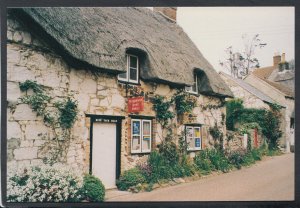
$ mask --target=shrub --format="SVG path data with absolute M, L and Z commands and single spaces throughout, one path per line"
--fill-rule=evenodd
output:
M 245 166 L 248 166 L 255 163 L 255 161 L 251 152 L 252 151 L 249 151 L 245 154 L 243 164 L 241 165 Z
M 240 169 L 244 162 L 245 151 L 241 149 L 239 150 L 234 151 L 229 154 L 228 158 L 230 162 L 230 163 L 238 169 Z
M 100 202 L 104 200 L 105 194 L 105 188 L 101 181 L 99 179 L 92 175 L 85 175 L 83 181 L 83 185 L 80 191 L 81 195 L 82 193 L 82 198 L 91 202 Z
M 260 160 L 262 159 L 263 153 L 260 149 L 256 148 L 252 149 L 251 152 L 252 156 L 255 161 Z
M 227 172 L 231 169 L 230 164 L 228 160 L 225 156 L 223 152 L 219 150 L 213 149 L 212 149 L 208 151 L 208 157 L 210 160 L 213 167 L 213 169 L 217 170 L 221 170 L 223 172 Z
M 212 165 L 207 155 L 207 150 L 202 150 L 204 151 L 201 151 L 196 155 L 194 159 L 194 163 L 197 169 L 198 170 L 199 170 L 201 174 L 208 174 L 210 173 L 212 169 Z
M 144 176 L 141 171 L 137 168 L 133 168 L 126 171 L 120 176 L 119 180 L 117 180 L 117 185 L 118 189 L 123 190 L 127 190 L 129 187 L 137 185 L 137 184 L 146 182 L 146 180 Z
M 8 201 L 11 202 L 75 202 L 80 200 L 81 196 L 79 195 L 79 191 L 82 185 L 82 180 L 80 176 L 75 174 L 75 172 L 62 166 L 57 165 L 52 167 L 46 166 L 33 167 L 25 168 L 17 170 L 12 170 L 8 173 L 7 190 Z
M 179 160 L 179 156 L 177 147 L 175 143 L 170 141 L 165 141 L 161 143 L 159 147 L 159 152 L 169 164 L 173 164 L 178 163 Z

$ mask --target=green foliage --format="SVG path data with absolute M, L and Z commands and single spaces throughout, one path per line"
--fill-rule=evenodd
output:
M 152 99 L 153 105 L 153 107 L 156 112 L 156 117 L 159 123 L 164 127 L 168 124 L 168 120 L 174 118 L 174 113 L 169 110 L 170 106 L 171 108 L 172 101 L 164 101 L 164 97 L 162 96 L 156 96 Z
M 227 101 L 226 104 L 226 125 L 228 130 L 234 130 L 234 125 L 236 122 L 236 118 L 238 114 L 238 112 L 244 108 L 243 105 L 243 101 L 240 99 L 232 99 L 234 100 Z
M 26 91 L 30 89 L 34 90 L 32 91 L 36 93 L 41 93 L 42 91 L 42 89 L 40 85 L 39 84 L 38 85 L 36 81 L 27 80 L 23 83 L 21 83 L 19 84 L 21 91 Z
M 173 99 L 175 103 L 175 108 L 178 114 L 190 113 L 193 109 L 195 106 L 195 101 L 191 99 L 191 95 L 182 90 L 180 90 L 172 97 L 172 101 Z
M 73 125 L 76 119 L 77 115 L 77 102 L 71 99 L 72 98 L 68 98 L 63 102 L 56 102 L 55 105 L 58 109 L 60 113 L 59 120 L 59 122 L 62 128 L 71 128 Z
M 229 161 L 225 156 L 223 152 L 215 149 L 212 149 L 208 151 L 208 158 L 210 159 L 212 166 L 214 170 L 221 170 L 223 172 L 228 172 L 231 168 Z
M 263 151 L 259 150 L 261 149 L 255 148 L 251 150 L 251 152 L 252 156 L 255 161 L 261 160 L 263 155 Z
M 253 128 L 258 128 L 267 139 L 268 144 L 270 149 L 277 149 L 278 145 L 278 139 L 281 137 L 282 133 L 280 130 L 280 122 L 279 120 L 280 114 L 278 105 L 273 105 L 273 110 L 259 109 L 247 108 L 243 108 L 242 101 L 238 100 L 232 100 L 226 103 L 226 107 L 227 115 L 226 124 L 228 129 L 234 130 L 234 124 L 239 122 L 240 124 L 245 126 L 240 130 L 244 133 L 248 133 L 248 129 Z
M 48 117 L 49 117 L 49 113 L 47 113 L 46 109 L 47 105 L 51 98 L 43 93 L 44 92 L 38 92 L 32 95 L 27 95 L 21 98 L 20 97 L 21 102 L 22 102 L 31 106 L 34 111 L 38 113 L 36 114 L 39 116 L 43 116 L 44 120 L 45 121 L 49 122 L 50 121 Z
M 199 152 L 194 158 L 194 163 L 198 171 L 200 171 L 200 173 L 206 175 L 210 173 L 211 173 L 213 167 L 208 156 L 209 152 L 210 151 L 206 149 Z
M 164 157 L 168 164 L 173 164 L 178 163 L 179 159 L 179 156 L 177 147 L 175 143 L 171 141 L 164 141 L 160 144 L 159 149 L 159 153 Z
M 80 191 L 82 198 L 91 202 L 101 202 L 104 200 L 105 194 L 105 188 L 101 181 L 96 177 L 92 175 L 85 175 L 83 181 L 83 185 Z
M 217 127 L 217 123 L 215 123 L 214 127 L 210 127 L 209 130 L 210 135 L 212 136 L 215 141 L 215 148 L 222 150 L 223 144 L 223 132 L 220 131 L 218 125 Z
M 130 187 L 132 186 L 136 186 L 137 184 L 146 182 L 146 180 L 144 176 L 141 171 L 137 168 L 133 168 L 124 172 L 117 181 L 117 185 L 118 189 L 122 190 L 126 190 Z
M 229 154 L 228 158 L 231 164 L 237 168 L 238 169 L 240 169 L 244 162 L 244 158 L 246 154 L 246 151 L 242 149 L 240 149 L 235 151 L 234 151 Z
M 34 94 L 30 95 L 26 95 L 20 98 L 20 101 L 26 104 L 30 105 L 33 111 L 37 112 L 37 115 L 42 117 L 44 122 L 47 126 L 51 127 L 53 132 L 54 136 L 53 140 L 49 140 L 45 142 L 44 146 L 40 147 L 42 152 L 44 147 L 47 151 L 48 155 L 42 162 L 52 165 L 60 160 L 61 160 L 63 152 L 67 152 L 69 147 L 70 135 L 70 129 L 73 125 L 76 119 L 77 115 L 77 102 L 68 97 L 63 101 L 54 103 L 54 109 L 50 101 L 52 98 L 46 94 L 42 86 L 33 81 L 27 80 L 23 83 L 20 83 L 20 90 L 25 91 L 32 89 Z M 62 128 L 62 131 L 57 131 L 58 127 Z M 64 140 L 64 142 L 60 141 Z

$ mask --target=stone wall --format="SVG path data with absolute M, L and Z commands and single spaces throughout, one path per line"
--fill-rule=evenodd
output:
M 167 85 L 140 81 L 140 85 L 133 86 L 119 83 L 116 76 L 99 71 L 93 71 L 84 68 L 80 69 L 71 67 L 45 43 L 16 21 L 14 17 L 8 16 L 8 29 L 7 34 L 8 38 L 7 51 L 7 98 L 8 102 L 7 115 L 8 167 L 17 166 L 37 165 L 43 163 L 43 158 L 48 154 L 43 151 L 46 142 L 54 138 L 54 131 L 45 125 L 41 117 L 36 115 L 28 105 L 20 102 L 19 98 L 25 94 L 20 91 L 19 84 L 27 80 L 32 80 L 43 86 L 49 96 L 53 98 L 50 102 L 50 107 L 56 101 L 63 99 L 70 94 L 78 101 L 79 110 L 77 120 L 71 130 L 71 141 L 62 161 L 82 172 L 88 172 L 90 158 L 89 154 L 90 148 L 90 118 L 86 117 L 86 114 L 126 116 L 122 122 L 121 143 L 121 171 L 134 167 L 137 162 L 146 160 L 148 154 L 130 154 L 130 118 L 128 114 L 127 103 L 128 97 L 140 95 L 144 97 L 145 102 L 144 111 L 139 113 L 140 115 L 155 116 L 151 99 L 154 95 L 161 95 L 168 99 L 178 90 Z M 224 121 L 226 112 L 221 100 L 215 97 L 200 95 L 196 97 L 196 106 L 193 112 L 195 116 L 193 122 L 203 124 L 204 143 L 205 148 L 212 145 L 212 139 L 208 132 L 208 128 L 216 123 L 225 136 L 226 132 Z M 162 126 L 154 119 L 152 124 L 153 130 L 153 140 L 152 149 L 163 140 Z M 177 118 L 174 119 L 176 133 L 180 134 L 184 127 L 184 123 L 177 122 Z

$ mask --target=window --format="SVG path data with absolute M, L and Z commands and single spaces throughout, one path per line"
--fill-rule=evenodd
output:
M 197 75 L 195 75 L 194 78 L 194 84 L 192 86 L 186 87 L 185 88 L 186 92 L 188 92 L 194 94 L 198 94 L 198 86 L 197 79 Z
M 138 57 L 133 55 L 129 55 L 128 53 L 127 58 L 127 72 L 123 73 L 118 75 L 118 80 L 127 82 L 132 83 L 138 83 L 139 71 L 139 64 Z
M 132 119 L 131 122 L 131 153 L 148 153 L 151 151 L 152 131 L 151 124 L 151 120 L 136 119 Z
M 187 150 L 191 150 L 189 151 L 196 150 L 201 150 L 202 148 L 202 142 L 201 131 L 201 127 L 199 126 L 186 126 L 185 130 L 186 134 L 186 141 L 188 146 Z

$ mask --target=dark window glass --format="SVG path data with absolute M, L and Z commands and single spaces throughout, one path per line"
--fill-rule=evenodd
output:
M 137 58 L 132 56 L 130 56 L 130 67 L 135 68 L 137 68 Z
M 133 68 L 130 68 L 130 72 L 129 70 L 130 74 L 130 80 L 137 80 L 137 69 Z

